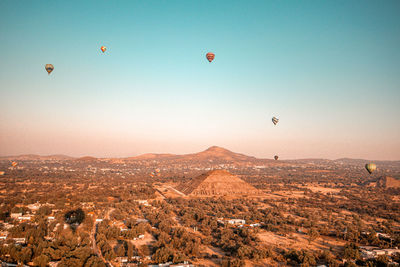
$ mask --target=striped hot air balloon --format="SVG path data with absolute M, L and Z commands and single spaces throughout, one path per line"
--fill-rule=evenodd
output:
M 376 166 L 374 163 L 369 163 L 365 165 L 365 167 L 369 173 L 370 174 L 375 171 L 377 167 Z
M 11 163 L 12 167 L 15 167 L 19 164 L 17 162 L 13 162 Z
M 54 66 L 51 64 L 47 64 L 46 63 L 45 68 L 49 75 L 54 69 Z
M 215 58 L 215 54 L 211 52 L 207 53 L 206 56 L 207 60 L 211 63 L 214 59 Z
M 101 48 L 100 48 L 103 53 L 105 52 L 107 48 L 105 46 L 101 46 Z
M 274 118 L 273 116 L 272 121 L 274 124 L 275 125 L 278 123 L 279 119 L 275 117 Z

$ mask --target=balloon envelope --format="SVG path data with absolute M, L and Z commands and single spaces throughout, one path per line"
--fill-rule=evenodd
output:
M 369 173 L 370 174 L 375 171 L 377 167 L 376 166 L 374 163 L 369 163 L 365 165 L 365 167 Z
M 105 46 L 101 46 L 101 51 L 104 53 L 105 52 L 107 48 Z
M 51 64 L 47 64 L 46 63 L 45 68 L 49 75 L 54 69 L 54 66 Z
M 19 164 L 16 162 L 12 162 L 12 166 L 15 167 Z
M 207 60 L 211 63 L 214 59 L 215 58 L 215 54 L 211 52 L 207 53 L 206 56 Z
M 279 157 L 276 155 L 274 157 L 275 160 L 278 160 Z
M 274 124 L 275 125 L 278 123 L 279 119 L 278 120 L 275 116 L 274 118 L 273 116 L 272 121 Z

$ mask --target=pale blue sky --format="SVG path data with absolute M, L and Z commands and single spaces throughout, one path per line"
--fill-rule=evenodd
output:
M 106 156 L 129 156 L 147 152 L 189 153 L 199 151 L 213 145 L 219 145 L 238 152 L 269 158 L 276 154 L 284 158 L 322 157 L 327 158 L 353 157 L 372 159 L 400 159 L 400 1 L 347 0 L 343 1 L 183 1 L 24 1 L 2 0 L 0 6 L 0 155 L 31 153 Z M 210 50 L 217 55 L 210 65 L 204 56 Z M 43 67 L 48 63 L 54 64 L 55 69 L 49 77 Z M 271 116 L 280 118 L 279 126 L 273 127 Z M 101 44 L 109 48 L 104 55 L 100 50 Z

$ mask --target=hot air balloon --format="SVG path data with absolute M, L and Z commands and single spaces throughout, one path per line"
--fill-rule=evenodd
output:
M 369 163 L 365 165 L 365 167 L 369 173 L 370 174 L 375 171 L 377 167 L 376 166 L 374 163 Z
M 51 64 L 47 64 L 46 63 L 45 68 L 49 75 L 54 69 L 54 66 Z
M 215 54 L 211 52 L 207 53 L 206 56 L 207 60 L 211 63 L 214 59 L 215 58 Z
M 15 167 L 19 164 L 17 162 L 13 162 L 11 163 L 12 167 Z
M 100 48 L 103 53 L 105 52 L 107 48 L 105 46 L 101 46 L 101 48 Z
M 274 118 L 273 116 L 272 121 L 274 124 L 275 125 L 278 123 L 279 119 L 278 120 L 275 116 Z
M 274 157 L 275 160 L 278 160 L 279 157 L 276 155 Z

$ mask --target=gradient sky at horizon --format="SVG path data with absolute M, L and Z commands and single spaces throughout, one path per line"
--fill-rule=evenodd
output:
M 0 155 L 37 154 L 64 154 L 74 156 L 123 157 L 150 152 L 161 153 L 193 153 L 217 144 L 233 151 L 270 159 L 277 153 L 282 158 L 338 158 L 345 157 L 381 160 L 400 160 L 400 1 L 339 0 L 335 1 L 277 1 L 273 0 L 227 1 L 121 1 L 24 1 L 2 0 L 0 6 Z M 211 50 L 217 55 L 213 63 L 208 63 L 204 55 Z M 56 68 L 51 75 L 47 75 L 44 66 L 49 62 Z M 270 121 L 274 115 L 281 120 L 276 127 Z M 101 44 L 109 48 L 104 55 L 100 50 Z

